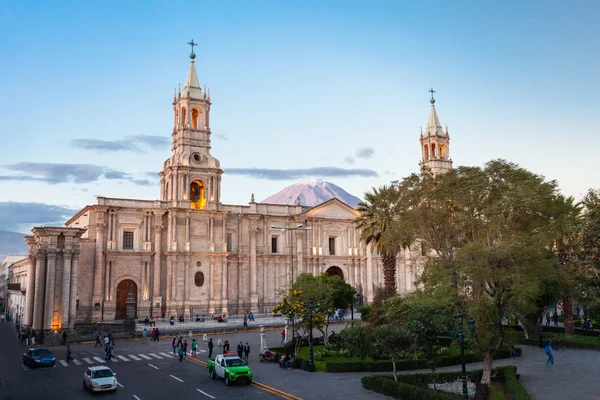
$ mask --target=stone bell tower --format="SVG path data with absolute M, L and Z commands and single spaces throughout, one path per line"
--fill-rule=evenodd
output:
M 196 57 L 193 48 L 197 45 L 193 41 L 189 43 L 192 47 L 190 55 L 190 64 L 186 81 L 183 88 L 176 91 L 173 101 L 174 119 L 174 125 L 172 135 L 172 156 L 164 162 L 163 169 L 159 174 L 161 183 L 161 200 L 169 202 L 171 207 L 198 209 L 217 209 L 220 202 L 221 175 L 223 171 L 220 167 L 220 162 L 210 154 L 211 145 L 210 114 L 210 90 L 202 89 L 199 82 L 194 61 Z
M 450 139 L 447 126 L 444 133 L 438 117 L 435 106 L 435 100 L 433 96 L 435 92 L 432 88 L 428 91 L 432 94 L 430 101 L 431 105 L 430 114 L 425 133 L 421 129 L 420 140 L 422 155 L 420 163 L 421 171 L 429 169 L 434 175 L 452 170 L 452 161 L 450 157 L 449 144 Z

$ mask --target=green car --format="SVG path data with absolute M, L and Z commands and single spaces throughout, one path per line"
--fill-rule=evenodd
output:
M 209 359 L 207 363 L 207 368 L 211 379 L 215 379 L 218 377 L 224 378 L 226 386 L 228 386 L 233 383 L 240 382 L 244 382 L 247 384 L 252 384 L 252 372 L 245 362 L 237 356 L 231 355 L 219 355 L 214 359 Z

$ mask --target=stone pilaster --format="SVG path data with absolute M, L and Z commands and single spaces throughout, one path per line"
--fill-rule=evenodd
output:
M 37 253 L 36 261 L 35 290 L 33 316 L 33 325 L 35 330 L 40 331 L 43 329 L 43 318 L 44 310 L 45 290 L 46 268 L 46 255 L 45 251 L 41 250 Z
M 105 242 L 105 226 L 106 228 L 105 219 L 106 209 L 98 209 L 96 216 L 96 251 L 94 275 L 93 286 L 93 296 L 92 301 L 93 309 L 92 318 L 96 321 L 102 319 L 103 283 L 105 264 L 105 258 L 104 254 Z
M 61 309 L 61 328 L 66 329 L 69 325 L 70 298 L 71 284 L 71 276 L 72 250 L 66 248 L 63 252 L 63 272 Z
M 256 225 L 256 220 L 250 220 L 250 284 L 250 293 L 252 308 L 256 310 L 258 306 L 257 277 L 257 243 L 256 245 L 257 239 L 258 229 Z
M 47 249 L 47 263 L 46 280 L 45 284 L 46 286 L 44 303 L 44 307 L 43 330 L 51 330 L 53 326 L 54 308 L 55 281 L 56 267 L 56 249 Z
M 162 220 L 163 212 L 154 212 L 155 219 L 154 224 L 154 252 L 153 277 L 152 281 L 153 293 L 152 299 L 153 307 L 153 317 L 158 318 L 162 317 L 162 307 L 161 284 L 161 259 L 162 249 L 161 245 L 162 233 Z
M 69 322 L 68 326 L 71 331 L 74 327 L 77 311 L 78 273 L 79 251 L 74 251 L 72 255 L 71 272 L 70 287 L 69 314 Z
M 221 287 L 222 291 L 221 299 L 222 307 L 222 312 L 227 315 L 228 311 L 228 275 L 228 271 L 227 258 L 223 257 L 220 261 L 222 270 L 222 283 Z
M 35 281 L 36 263 L 37 261 L 35 256 L 31 255 L 29 257 L 29 269 L 27 273 L 28 277 L 26 292 L 25 321 L 24 322 L 25 326 L 33 326 L 33 316 L 35 292 Z

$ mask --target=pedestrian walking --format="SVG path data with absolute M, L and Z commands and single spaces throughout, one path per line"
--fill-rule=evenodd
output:
M 510 345 L 510 358 L 516 358 L 516 350 L 514 346 L 515 345 Z
M 213 349 L 214 347 L 213 340 L 211 337 L 208 343 L 208 352 L 209 350 L 208 358 L 211 359 L 212 357 Z
M 143 344 L 148 344 L 146 343 L 147 337 L 147 331 L 145 327 L 142 334 L 143 342 Z
M 230 348 L 230 346 L 228 340 L 225 340 L 225 343 L 223 345 L 223 354 L 227 354 L 229 352 Z
M 62 345 L 66 345 L 67 344 L 67 340 L 68 336 L 66 332 L 67 331 L 64 331 L 62 337 Z
M 247 365 L 249 360 L 250 347 L 248 343 L 249 342 L 246 342 L 243 348 L 244 354 L 244 360 Z
M 546 326 L 549 326 L 550 324 L 551 319 L 550 314 L 551 313 L 547 313 L 546 316 Z
M 100 335 L 96 336 L 95 348 L 96 348 L 99 344 L 101 348 L 102 346 L 102 344 L 100 340 L 100 336 L 98 336 Z
M 31 339 L 32 345 L 35 345 L 36 336 L 37 336 L 35 329 L 32 329 L 31 334 Z
M 73 360 L 71 351 L 71 347 L 69 344 L 67 347 L 67 355 L 66 362 L 69 363 L 70 363 L 71 360 Z
M 192 352 L 192 356 L 196 356 L 197 346 L 197 342 L 193 338 L 191 345 Z
M 184 340 L 184 342 L 182 346 L 183 348 L 184 353 L 184 357 L 187 357 L 187 351 L 188 345 L 187 340 Z
M 177 341 L 175 337 L 174 336 L 172 343 L 173 355 L 174 355 L 178 354 L 176 353 L 177 345 Z
M 159 334 L 160 336 L 159 328 L 156 328 L 155 334 L 154 341 L 159 341 Z
M 546 365 L 553 367 L 554 367 L 554 361 L 552 347 L 552 341 L 549 340 L 546 345 L 545 350 L 546 355 L 548 356 L 548 361 L 547 359 Z
M 285 330 L 282 330 L 281 335 L 281 343 L 279 344 L 283 345 L 285 341 Z
M 242 341 L 240 341 L 240 342 L 237 346 L 237 354 L 240 359 L 242 359 L 243 355 L 243 351 L 244 347 Z
M 222 339 L 220 337 L 217 341 L 217 347 L 222 347 L 223 345 Z
M 109 336 L 109 340 L 112 346 L 115 346 L 114 336 L 112 332 L 112 330 L 110 330 L 108 336 Z
M 178 352 L 179 357 L 179 361 L 182 362 L 184 354 L 184 351 L 182 347 L 179 347 Z
M 243 326 L 244 328 L 248 328 L 248 318 L 246 314 L 244 314 L 243 322 Z

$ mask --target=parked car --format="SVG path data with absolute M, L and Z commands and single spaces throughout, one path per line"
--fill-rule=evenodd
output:
M 251 370 L 243 360 L 236 356 L 230 355 L 219 355 L 214 359 L 209 359 L 207 363 L 207 368 L 211 379 L 218 377 L 224 378 L 226 386 L 228 386 L 232 383 L 243 381 L 247 384 L 252 384 L 252 374 Z
M 118 383 L 116 378 L 116 374 L 109 367 L 103 366 L 93 366 L 87 368 L 83 376 L 83 386 L 84 390 L 90 390 L 91 392 L 110 391 L 116 391 L 118 387 Z
M 23 353 L 23 364 L 27 366 L 32 368 L 43 367 L 53 367 L 56 362 L 54 355 L 46 348 L 32 348 Z

